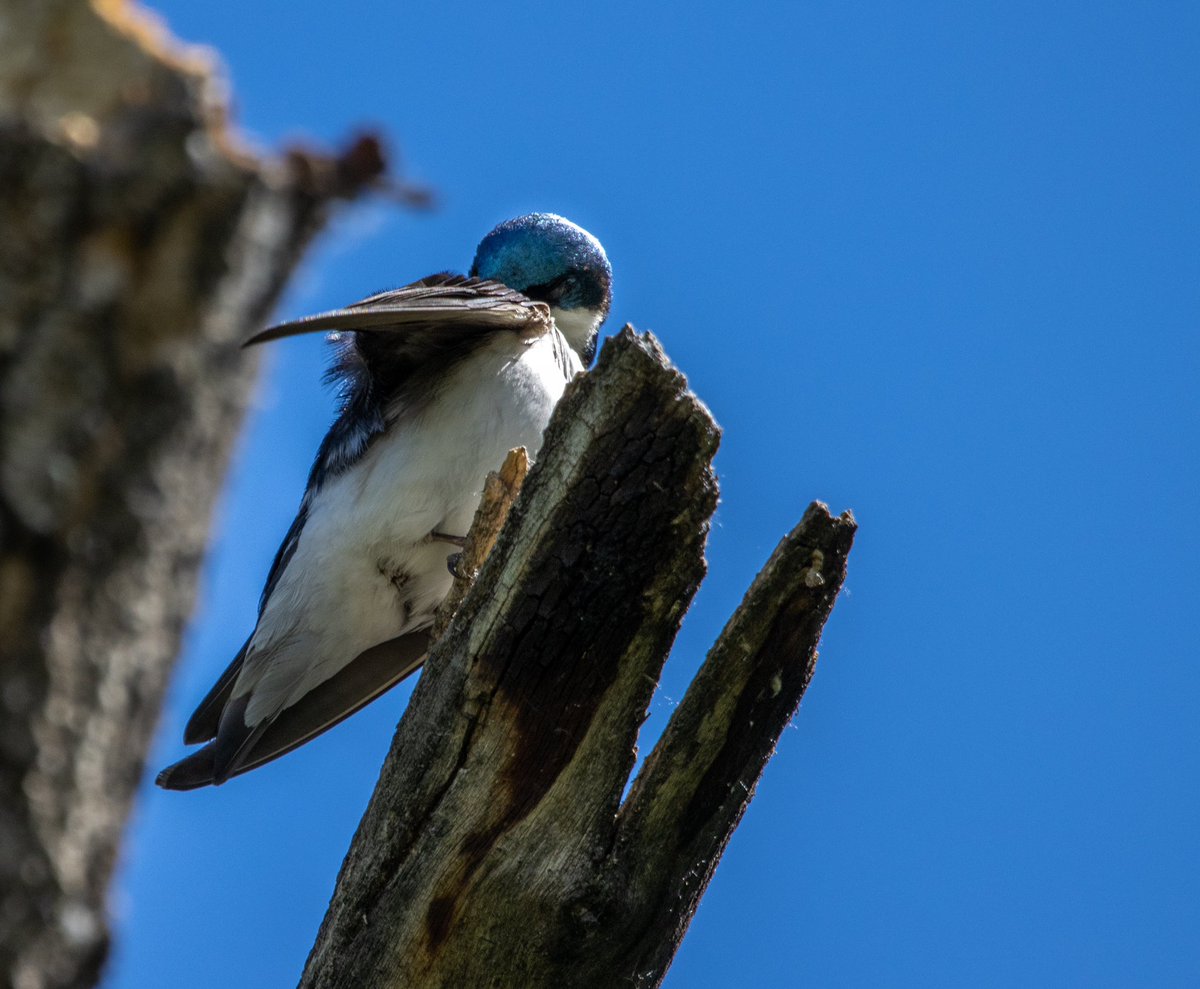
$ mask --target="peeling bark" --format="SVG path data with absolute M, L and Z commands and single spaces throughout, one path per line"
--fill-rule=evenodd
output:
M 701 895 L 779 737 L 811 678 L 819 635 L 842 582 L 855 524 L 815 503 L 777 549 L 718 641 L 627 796 L 621 799 L 635 762 L 637 734 L 680 621 L 705 572 L 703 549 L 718 492 L 710 464 L 718 442 L 717 426 L 652 339 L 626 330 L 606 344 L 595 370 L 573 382 L 556 410 L 541 452 L 491 553 L 429 658 L 339 877 L 334 896 L 301 980 L 301 988 L 570 987 L 656 986 L 660 983 Z M 486 498 L 476 526 L 492 511 Z
M 29 989 L 92 986 L 109 945 L 103 897 L 185 620 L 191 610 L 210 514 L 255 372 L 255 355 L 241 353 L 238 342 L 260 325 L 334 199 L 353 197 L 376 180 L 385 165 L 376 140 L 363 137 L 338 159 L 296 150 L 276 160 L 261 160 L 240 147 L 228 128 L 222 82 L 203 50 L 179 48 L 139 10 L 117 0 L 0 0 L 0 500 L 0 985 Z

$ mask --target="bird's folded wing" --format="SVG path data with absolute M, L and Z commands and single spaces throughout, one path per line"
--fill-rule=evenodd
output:
M 344 308 L 273 325 L 247 340 L 244 347 L 294 335 L 331 330 L 369 330 L 398 332 L 410 328 L 452 327 L 456 324 L 475 329 L 507 329 L 517 332 L 546 332 L 553 323 L 546 303 L 534 301 L 498 282 L 447 273 L 426 278 L 405 287 L 376 294 Z
M 219 679 L 197 707 L 185 727 L 183 739 L 186 745 L 200 744 L 217 736 L 221 714 L 230 698 L 233 686 L 242 669 L 245 655 L 250 642 L 249 638 Z
M 252 726 L 244 724 L 245 696 L 227 704 L 215 739 L 199 751 L 163 770 L 155 781 L 163 788 L 182 790 L 217 784 L 283 755 L 350 716 L 413 672 L 423 663 L 429 644 L 428 630 L 405 634 L 364 651 L 342 670 L 269 719 Z
M 197 707 L 185 727 L 184 744 L 198 744 L 216 737 L 222 712 L 230 700 L 233 687 L 242 671 L 246 654 L 253 637 L 252 633 L 225 671 Z M 306 496 L 275 557 L 261 596 L 258 610 L 260 618 L 273 591 L 298 546 L 300 537 L 307 519 L 308 508 Z

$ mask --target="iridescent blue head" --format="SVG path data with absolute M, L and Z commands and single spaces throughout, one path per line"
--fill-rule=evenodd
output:
M 597 330 L 607 316 L 611 305 L 611 268 L 600 242 L 585 230 L 557 215 L 536 212 L 500 224 L 483 239 L 477 250 L 470 275 L 498 281 L 533 299 L 547 303 L 558 327 L 586 366 L 595 354 Z

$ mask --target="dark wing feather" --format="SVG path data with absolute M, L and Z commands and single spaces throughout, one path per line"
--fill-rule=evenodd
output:
M 241 671 L 244 658 L 250 639 L 247 640 L 233 660 L 215 684 L 197 707 L 185 727 L 183 741 L 189 745 L 197 744 L 216 737 L 222 712 L 228 701 L 234 684 Z
M 396 290 L 378 293 L 346 308 L 273 326 L 247 341 L 247 345 L 297 334 L 335 329 L 348 332 L 338 342 L 339 352 L 327 377 L 341 386 L 343 401 L 342 413 L 330 429 L 312 468 L 306 500 L 319 488 L 326 478 L 342 472 L 358 460 L 385 429 L 389 407 L 402 396 L 421 395 L 447 368 L 497 332 L 511 332 L 531 339 L 549 332 L 554 325 L 548 306 L 494 281 L 443 272 Z
M 345 308 L 273 325 L 247 340 L 244 347 L 299 334 L 331 330 L 419 331 L 442 333 L 456 325 L 469 332 L 506 329 L 514 331 L 545 332 L 552 323 L 546 303 L 536 302 L 498 282 L 446 273 L 426 278 L 405 287 L 376 294 Z
M 183 790 L 217 784 L 281 756 L 344 720 L 416 670 L 423 663 L 430 639 L 427 630 L 397 637 L 363 652 L 345 668 L 272 719 L 250 728 L 242 720 L 246 697 L 227 705 L 216 739 L 197 752 L 162 771 L 155 782 L 163 788 Z
M 306 503 L 327 478 L 339 474 L 355 463 L 386 428 L 389 409 L 398 398 L 422 394 L 449 366 L 498 332 L 512 332 L 528 338 L 548 333 L 554 324 L 548 306 L 494 281 L 443 273 L 395 290 L 378 293 L 346 308 L 273 326 L 247 341 L 247 345 L 297 334 L 335 329 L 348 332 L 338 342 L 338 354 L 327 378 L 342 387 L 343 411 L 323 441 L 310 475 Z

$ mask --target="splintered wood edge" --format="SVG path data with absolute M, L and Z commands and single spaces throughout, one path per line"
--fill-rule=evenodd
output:
M 740 751 L 726 770 L 749 771 L 754 781 L 773 750 L 776 739 L 802 697 L 815 665 L 817 644 L 843 582 L 856 524 L 850 512 L 834 518 L 820 502 L 811 505 L 795 528 L 781 540 L 718 637 L 642 769 L 623 808 L 622 817 L 637 817 L 646 812 L 662 826 L 677 819 L 690 799 L 684 797 L 708 766 L 722 754 L 732 756 L 731 743 Z
M 437 611 L 430 637 L 435 640 L 441 637 L 466 595 L 495 544 L 528 473 L 530 462 L 526 448 L 519 447 L 509 451 L 499 470 L 490 472 L 485 481 L 482 497 L 455 568 L 455 578 L 451 590 Z

